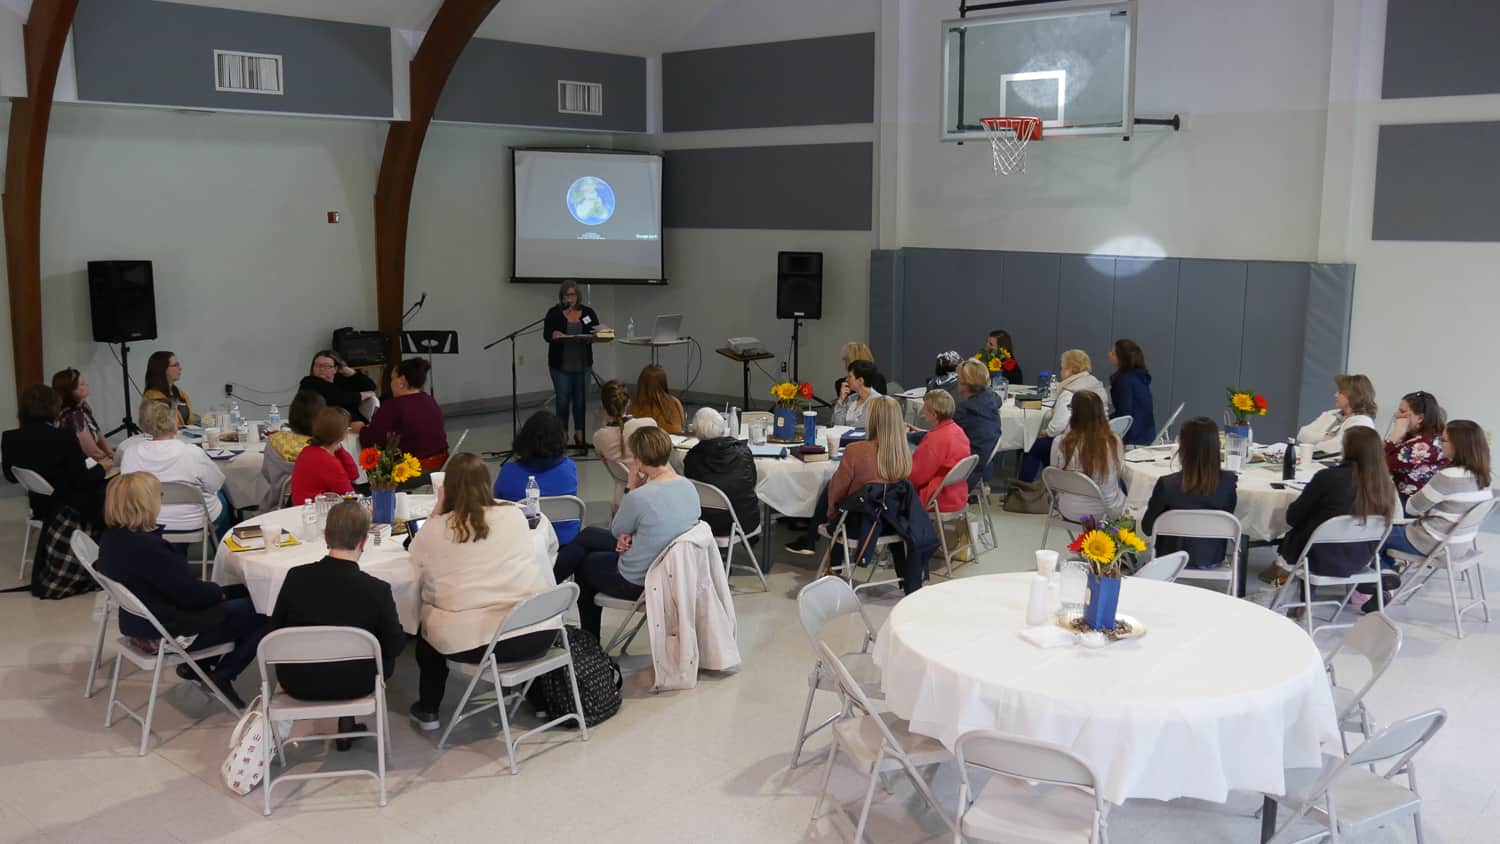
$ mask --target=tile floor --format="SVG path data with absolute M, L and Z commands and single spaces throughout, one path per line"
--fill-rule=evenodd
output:
M 815 763 L 786 768 L 812 656 L 795 616 L 795 593 L 812 578 L 812 559 L 777 554 L 768 593 L 744 592 L 736 598 L 745 667 L 735 675 L 706 677 L 694 691 L 651 695 L 648 657 L 631 658 L 621 713 L 579 742 L 570 732 L 554 732 L 521 748 L 521 775 L 510 777 L 492 726 L 477 718 L 455 733 L 456 746 L 439 754 L 433 734 L 418 732 L 402 717 L 414 694 L 416 670 L 408 650 L 389 689 L 394 743 L 387 808 L 377 808 L 371 780 L 318 781 L 278 789 L 274 816 L 260 816 L 261 791 L 241 799 L 224 790 L 217 776 L 233 722 L 190 686 L 173 687 L 157 710 L 157 738 L 144 758 L 134 755 L 139 732 L 131 721 L 104 729 L 104 691 L 85 701 L 81 693 L 92 630 L 92 596 L 43 603 L 23 594 L 0 595 L 0 840 L 76 842 L 151 841 L 461 841 L 465 840 L 600 841 L 828 842 L 849 840 L 852 824 L 833 815 L 809 822 L 821 767 Z M 1435 589 L 1396 613 L 1407 638 L 1401 657 L 1370 698 L 1375 715 L 1386 720 L 1436 705 L 1447 706 L 1451 721 L 1420 760 L 1428 842 L 1498 841 L 1500 732 L 1488 727 L 1500 687 L 1500 624 L 1472 623 L 1467 639 L 1453 639 L 1440 591 Z M 1189 801 L 1130 803 L 1113 811 L 1109 833 L 1113 842 L 1258 841 L 1257 796 L 1243 795 L 1222 806 Z M 881 842 L 946 841 L 940 820 L 921 810 L 909 784 L 895 783 L 893 795 L 877 799 L 868 838 Z M 1001 516 L 997 523 L 1004 547 L 963 570 L 964 576 L 1022 569 L 1040 533 L 1039 517 Z M 374 750 L 364 746 L 340 755 L 318 743 L 290 750 L 299 772 L 371 764 Z M 14 583 L 23 501 L 18 497 L 0 497 L 0 549 L 6 549 L 0 588 Z M 467 448 L 497 448 L 509 434 L 508 416 L 455 420 L 452 428 L 475 427 Z M 598 463 L 585 463 L 583 496 L 607 513 L 609 483 Z M 848 769 L 837 771 L 832 788 L 838 800 L 851 803 L 863 795 L 860 778 Z M 957 794 L 954 772 L 944 769 L 934 783 L 950 810 Z M 1378 842 L 1413 841 L 1410 826 L 1370 836 Z M 147 684 L 123 682 L 126 695 L 139 700 Z M 254 670 L 242 678 L 241 693 L 253 695 Z M 461 690 L 453 683 L 446 702 L 451 708 Z M 809 743 L 816 762 L 825 738 Z

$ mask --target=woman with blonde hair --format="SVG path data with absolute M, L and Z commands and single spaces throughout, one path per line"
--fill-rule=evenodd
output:
M 419 574 L 421 593 L 421 628 L 415 651 L 420 674 L 418 701 L 410 708 L 411 719 L 424 729 L 435 729 L 448 675 L 448 660 L 477 664 L 502 621 L 519 603 L 556 585 L 552 571 L 538 560 L 526 517 L 518 506 L 492 498 L 488 470 L 478 455 L 459 452 L 447 463 L 445 481 L 437 491 L 437 503 L 431 517 L 410 541 L 410 557 Z M 496 644 L 495 657 L 502 663 L 537 658 L 552 645 L 561 622 L 554 620 L 524 630 Z
M 979 469 L 969 477 L 969 488 L 972 492 L 981 480 L 988 482 L 992 477 L 990 458 L 1001 435 L 999 395 L 991 389 L 991 376 L 986 366 L 975 360 L 967 360 L 958 368 L 957 401 L 952 418 L 968 439 L 970 452 L 979 458 Z
M 1103 383 L 1091 373 L 1091 360 L 1089 355 L 1081 349 L 1070 349 L 1061 354 L 1059 371 L 1060 379 L 1058 392 L 1053 398 L 1052 416 L 1042 434 L 1038 436 L 1024 459 L 1019 478 L 1022 482 L 1033 482 L 1050 459 L 1054 440 L 1068 430 L 1074 396 L 1081 393 L 1091 393 L 1099 397 L 1106 422 L 1111 411 L 1109 392 Z
M 1369 378 L 1362 374 L 1341 374 L 1334 377 L 1336 388 L 1334 396 L 1335 408 L 1324 412 L 1310 423 L 1299 430 L 1297 441 L 1303 444 L 1314 444 L 1316 452 L 1322 454 L 1340 454 L 1342 447 L 1342 434 L 1355 427 L 1365 427 L 1375 431 L 1374 418 L 1378 409 L 1375 399 L 1375 391 Z
M 669 392 L 666 369 L 651 363 L 643 368 L 639 374 L 634 397 L 629 406 L 630 416 L 654 418 L 658 426 L 670 434 L 682 434 L 684 430 L 684 410 L 681 401 Z
M 899 403 L 891 397 L 879 396 L 871 400 L 866 423 L 867 439 L 852 444 L 844 450 L 835 473 L 822 491 L 806 532 L 785 547 L 788 552 L 801 555 L 810 555 L 815 552 L 819 527 L 836 520 L 839 506 L 850 493 L 858 490 L 868 483 L 883 482 L 891 483 L 908 479 L 912 471 L 912 454 L 906 434 L 904 418 Z

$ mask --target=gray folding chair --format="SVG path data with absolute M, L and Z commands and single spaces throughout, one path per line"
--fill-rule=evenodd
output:
M 139 599 L 121 584 L 92 568 L 91 572 L 96 580 L 122 609 L 149 622 L 160 638 L 157 654 L 139 647 L 130 637 L 118 637 L 105 724 L 106 728 L 113 726 L 115 707 L 124 710 L 124 715 L 140 724 L 142 729 L 138 755 L 144 755 L 148 746 L 155 705 L 159 692 L 163 668 L 180 664 L 188 665 L 204 691 L 220 703 L 235 718 L 241 712 L 219 692 L 197 660 L 210 657 L 222 656 L 231 652 L 234 646 L 232 642 L 190 651 L 182 646 Z M 127 659 L 139 670 L 152 671 L 152 681 L 144 716 L 118 699 L 118 689 L 122 665 Z
M 823 666 L 819 646 L 824 628 L 837 618 L 858 616 L 863 626 L 863 635 L 858 652 L 842 654 L 838 658 L 869 697 L 876 699 L 883 697 L 879 684 L 880 672 L 870 653 L 876 634 L 876 626 L 865 611 L 855 592 L 844 579 L 829 574 L 805 586 L 800 590 L 797 598 L 799 618 L 815 654 L 815 663 L 808 677 L 808 692 L 790 764 L 793 769 L 799 764 L 800 754 L 806 740 L 838 720 L 842 713 L 836 712 L 811 729 L 807 728 L 816 692 L 820 690 L 837 692 L 837 685 L 833 673 Z
M 201 512 L 201 527 L 185 531 L 166 531 L 161 535 L 167 542 L 188 544 L 201 542 L 201 555 L 199 563 L 201 567 L 201 577 L 209 578 L 211 571 L 210 549 L 216 546 L 217 539 L 203 490 L 195 485 L 181 482 L 161 482 L 162 505 L 195 505 Z
M 983 478 L 983 470 L 992 465 L 1001 452 L 1001 440 L 997 438 L 996 443 L 984 462 L 976 465 L 975 471 L 979 473 L 979 482 L 977 486 L 979 503 L 983 521 L 982 525 L 983 529 L 981 535 L 985 542 L 986 550 L 992 550 L 998 547 L 998 538 L 996 534 L 990 508 L 990 500 L 991 490 L 990 483 Z
M 1375 725 L 1364 702 L 1365 696 L 1395 660 L 1403 644 L 1403 635 L 1398 626 L 1383 612 L 1364 615 L 1347 633 L 1337 647 L 1325 657 L 1324 663 L 1332 688 L 1337 716 L 1339 720 L 1344 753 L 1348 754 L 1347 732 L 1358 732 L 1366 738 L 1370 737 Z M 1364 659 L 1368 667 L 1368 677 L 1363 686 L 1356 690 L 1338 685 L 1333 660 L 1346 651 L 1352 651 Z
M 1390 532 L 1390 524 L 1383 518 L 1374 515 L 1363 521 L 1354 516 L 1340 516 L 1327 521 L 1317 527 L 1293 567 L 1287 582 L 1277 594 L 1271 608 L 1277 611 L 1295 607 L 1303 607 L 1303 619 L 1310 637 L 1321 630 L 1346 628 L 1353 625 L 1335 623 L 1359 584 L 1373 584 L 1379 612 L 1385 610 L 1379 563 L 1379 549 Z M 1308 559 L 1313 549 L 1320 545 L 1358 544 L 1372 542 L 1374 550 L 1365 568 L 1346 577 L 1311 574 Z M 1312 591 L 1315 587 L 1348 587 L 1344 599 L 1336 601 L 1314 601 Z M 1328 624 L 1315 625 L 1313 609 L 1317 606 L 1334 606 L 1335 611 Z M 1302 592 L 1302 601 L 1287 601 L 1299 584 Z
M 618 655 L 623 656 L 633 640 L 647 621 L 646 608 L 646 593 L 643 589 L 642 595 L 638 599 L 632 600 L 619 598 L 600 593 L 595 594 L 595 605 L 601 608 L 618 610 L 627 613 L 627 616 L 602 650 L 609 655 L 618 646 Z M 646 576 L 649 579 L 652 570 L 662 563 L 668 553 L 686 536 L 685 532 L 672 540 L 652 562 L 648 568 Z
M 1385 827 L 1411 816 L 1418 843 L 1424 840 L 1420 813 L 1422 800 L 1416 785 L 1413 758 L 1444 725 L 1447 713 L 1439 708 L 1398 720 L 1344 757 L 1325 757 L 1322 769 L 1293 769 L 1286 772 L 1286 795 L 1272 798 L 1292 811 L 1270 840 L 1270 844 L 1287 844 L 1320 841 L 1331 836 L 1333 840 L 1355 840 L 1371 829 Z M 1309 816 L 1323 826 L 1325 830 L 1299 839 L 1291 828 Z M 1395 760 L 1384 775 L 1365 769 L 1391 759 Z M 1407 777 L 1405 786 L 1395 781 L 1402 773 Z
M 41 475 L 32 470 L 13 466 L 13 472 L 19 484 L 27 493 L 47 497 L 54 495 L 55 490 Z M 23 545 L 18 572 L 18 578 L 24 581 L 26 569 L 30 559 L 31 537 L 33 528 L 37 531 L 39 538 L 44 526 L 30 509 L 28 496 L 28 508 L 23 530 Z
M 1133 423 L 1133 417 L 1129 416 L 1120 416 L 1109 419 L 1108 424 L 1109 428 L 1114 434 L 1122 439 L 1127 434 Z
M 1170 429 L 1180 416 L 1185 407 L 1185 401 L 1176 408 L 1163 425 L 1159 428 L 1157 436 L 1152 445 L 1165 445 L 1171 443 L 1173 439 L 1170 433 Z
M 1243 573 L 1240 562 L 1242 529 L 1240 521 L 1233 514 L 1215 510 L 1171 510 L 1161 515 L 1155 523 L 1152 538 L 1153 554 L 1157 539 L 1164 536 L 1193 539 L 1217 539 L 1226 541 L 1226 559 L 1219 561 L 1214 568 L 1186 569 L 1179 574 L 1182 579 L 1222 581 L 1227 583 L 1227 593 L 1231 596 L 1239 595 Z
M 586 516 L 586 504 L 581 498 L 575 495 L 564 496 L 544 496 L 539 499 L 541 513 L 552 523 L 555 529 L 559 522 L 577 521 L 581 530 L 584 525 Z
M 1167 582 L 1174 582 L 1182 573 L 1188 561 L 1188 554 L 1184 551 L 1180 551 L 1155 558 L 1135 572 L 1134 577 Z
M 871 589 L 900 581 L 896 578 L 874 581 L 874 576 L 888 555 L 889 547 L 904 541 L 898 534 L 881 534 L 872 538 L 873 548 L 865 582 L 855 587 L 853 580 L 857 559 L 861 557 L 861 546 L 864 541 L 862 537 L 851 535 L 848 524 L 848 511 L 840 511 L 838 519 L 831 527 L 825 523 L 819 527 L 819 535 L 830 538 L 830 545 L 827 554 L 831 558 L 833 546 L 841 546 L 844 551 L 843 563 L 838 566 L 830 566 L 828 570 L 841 572 L 847 582 L 856 592 L 861 589 Z
M 1394 550 L 1389 553 L 1393 558 L 1408 563 L 1407 581 L 1397 595 L 1393 596 L 1392 604 L 1405 604 L 1440 570 L 1446 570 L 1456 634 L 1459 639 L 1463 639 L 1462 616 L 1475 608 L 1481 609 L 1485 623 L 1490 623 L 1482 564 L 1484 556 L 1474 541 L 1474 537 L 1496 504 L 1495 498 L 1472 506 L 1441 538 L 1433 552 L 1424 556 Z M 1467 584 L 1469 603 L 1461 605 L 1457 589 L 1459 578 Z
M 752 571 L 760 580 L 763 590 L 769 593 L 769 587 L 753 550 L 751 539 L 760 535 L 762 527 L 758 525 L 755 531 L 746 533 L 726 494 L 716 486 L 701 481 L 693 480 L 693 484 L 698 494 L 701 509 L 727 512 L 732 520 L 729 534 L 724 536 L 714 535 L 715 543 L 724 553 L 726 577 L 730 576 L 735 568 Z M 736 544 L 743 546 L 750 559 L 750 563 L 737 566 L 732 562 Z
M 948 522 L 959 522 L 967 526 L 967 506 L 963 509 L 950 512 L 942 512 L 939 507 L 938 500 L 943 490 L 949 487 L 961 484 L 967 489 L 967 480 L 978 464 L 978 456 L 970 454 L 962 459 L 950 469 L 928 501 L 924 502 L 924 507 L 933 519 L 940 541 L 940 546 L 944 559 L 944 577 L 952 577 L 952 550 L 948 543 L 945 526 Z M 974 537 L 969 537 L 971 556 L 977 558 L 974 547 Z
M 578 724 L 581 739 L 587 741 L 588 733 L 566 630 L 559 625 L 556 642 L 540 657 L 519 662 L 499 663 L 494 654 L 496 644 L 524 629 L 554 619 L 559 619 L 576 604 L 579 592 L 578 584 L 567 582 L 532 596 L 516 606 L 505 616 L 478 664 L 448 660 L 448 668 L 469 676 L 470 680 L 437 746 L 443 749 L 455 726 L 465 719 L 494 707 L 499 713 L 511 774 L 518 774 L 515 752 L 520 741 L 571 720 Z M 516 737 L 512 737 L 510 723 L 535 678 L 560 668 L 566 669 L 576 710 L 561 715 Z M 493 702 L 485 700 L 466 710 L 481 679 L 495 696 Z M 518 689 L 513 695 L 514 703 L 507 712 L 505 689 Z
M 379 806 L 387 804 L 385 776 L 386 757 L 390 750 L 389 717 L 386 702 L 381 645 L 370 632 L 360 628 L 341 626 L 305 626 L 279 629 L 267 634 L 260 643 L 257 658 L 262 681 L 260 706 L 271 747 L 262 755 L 263 816 L 272 814 L 272 791 L 277 784 L 292 781 L 358 776 L 374 777 L 379 785 Z M 346 662 L 372 659 L 374 676 L 372 693 L 356 698 L 332 701 L 303 701 L 283 693 L 278 695 L 271 669 L 287 664 L 317 664 Z M 284 745 L 289 741 L 296 742 L 374 737 L 376 741 L 376 769 L 346 769 L 272 776 L 272 751 L 285 769 Z M 300 736 L 294 740 L 276 735 L 275 722 L 373 716 L 374 729 Z
M 1049 510 L 1045 524 L 1040 547 L 1046 550 L 1051 527 L 1055 520 L 1063 525 L 1080 524 L 1065 517 L 1059 509 L 1058 499 L 1060 494 L 1066 493 L 1093 500 L 1092 514 L 1102 519 L 1111 514 L 1097 483 L 1087 476 L 1080 472 L 1048 466 L 1042 469 L 1041 479 L 1049 494 Z
M 85 699 L 91 698 L 94 691 L 95 679 L 102 655 L 104 642 L 109 624 L 117 608 L 109 592 L 102 591 L 104 603 L 99 620 L 86 679 L 84 694 Z M 88 534 L 81 530 L 75 530 L 70 539 L 70 545 L 75 556 L 94 579 L 99 582 L 94 569 L 98 556 L 98 545 Z
M 1028 841 L 1087 844 L 1106 844 L 1109 805 L 1097 792 L 1098 777 L 1090 764 L 1060 745 L 986 729 L 975 729 L 960 735 L 954 747 L 960 775 L 956 843 L 964 838 L 997 842 Z M 968 774 L 970 766 L 986 771 L 990 776 L 982 791 L 976 792 Z
M 438 471 L 445 471 L 448 464 L 456 454 L 460 453 L 462 446 L 471 430 L 466 428 L 462 432 L 456 443 L 449 450 L 449 455 Z
M 624 461 L 611 460 L 606 458 L 601 458 L 601 462 L 615 483 L 614 495 L 611 516 L 618 508 L 618 502 L 622 496 L 628 482 L 630 471 L 629 465 Z
M 908 723 L 889 712 L 877 712 L 859 685 L 828 645 L 820 640 L 819 650 L 823 664 L 831 670 L 845 702 L 844 714 L 833 724 L 834 742 L 829 754 L 813 817 L 820 817 L 834 765 L 840 750 L 844 751 L 868 778 L 868 785 L 854 836 L 854 842 L 862 842 L 876 786 L 882 774 L 895 771 L 903 771 L 931 807 L 951 830 L 955 826 L 917 769 L 949 761 L 952 757 L 937 740 L 910 732 Z

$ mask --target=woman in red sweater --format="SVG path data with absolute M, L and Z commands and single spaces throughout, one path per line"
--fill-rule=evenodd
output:
M 953 420 L 955 404 L 951 393 L 940 389 L 927 391 L 923 404 L 923 414 L 930 427 L 913 454 L 910 479 L 925 507 L 950 471 L 971 452 L 967 435 Z M 953 484 L 938 495 L 939 511 L 946 513 L 961 511 L 967 506 L 968 488 L 966 484 Z
M 358 476 L 358 469 L 354 460 L 341 445 L 349 425 L 350 415 L 341 407 L 325 407 L 314 419 L 309 443 L 299 454 L 293 466 L 291 478 L 291 502 L 295 506 L 328 491 L 342 495 L 353 491 L 352 483 Z

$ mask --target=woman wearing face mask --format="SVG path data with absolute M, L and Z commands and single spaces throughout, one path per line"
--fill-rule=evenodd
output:
M 544 319 L 543 335 L 548 345 L 548 364 L 555 391 L 555 413 L 567 430 L 571 411 L 574 445 L 584 446 L 585 401 L 593 359 L 591 343 L 567 338 L 590 334 L 599 327 L 599 318 L 592 308 L 582 304 L 577 285 L 571 281 L 564 281 L 559 288 L 559 302 L 548 310 Z

